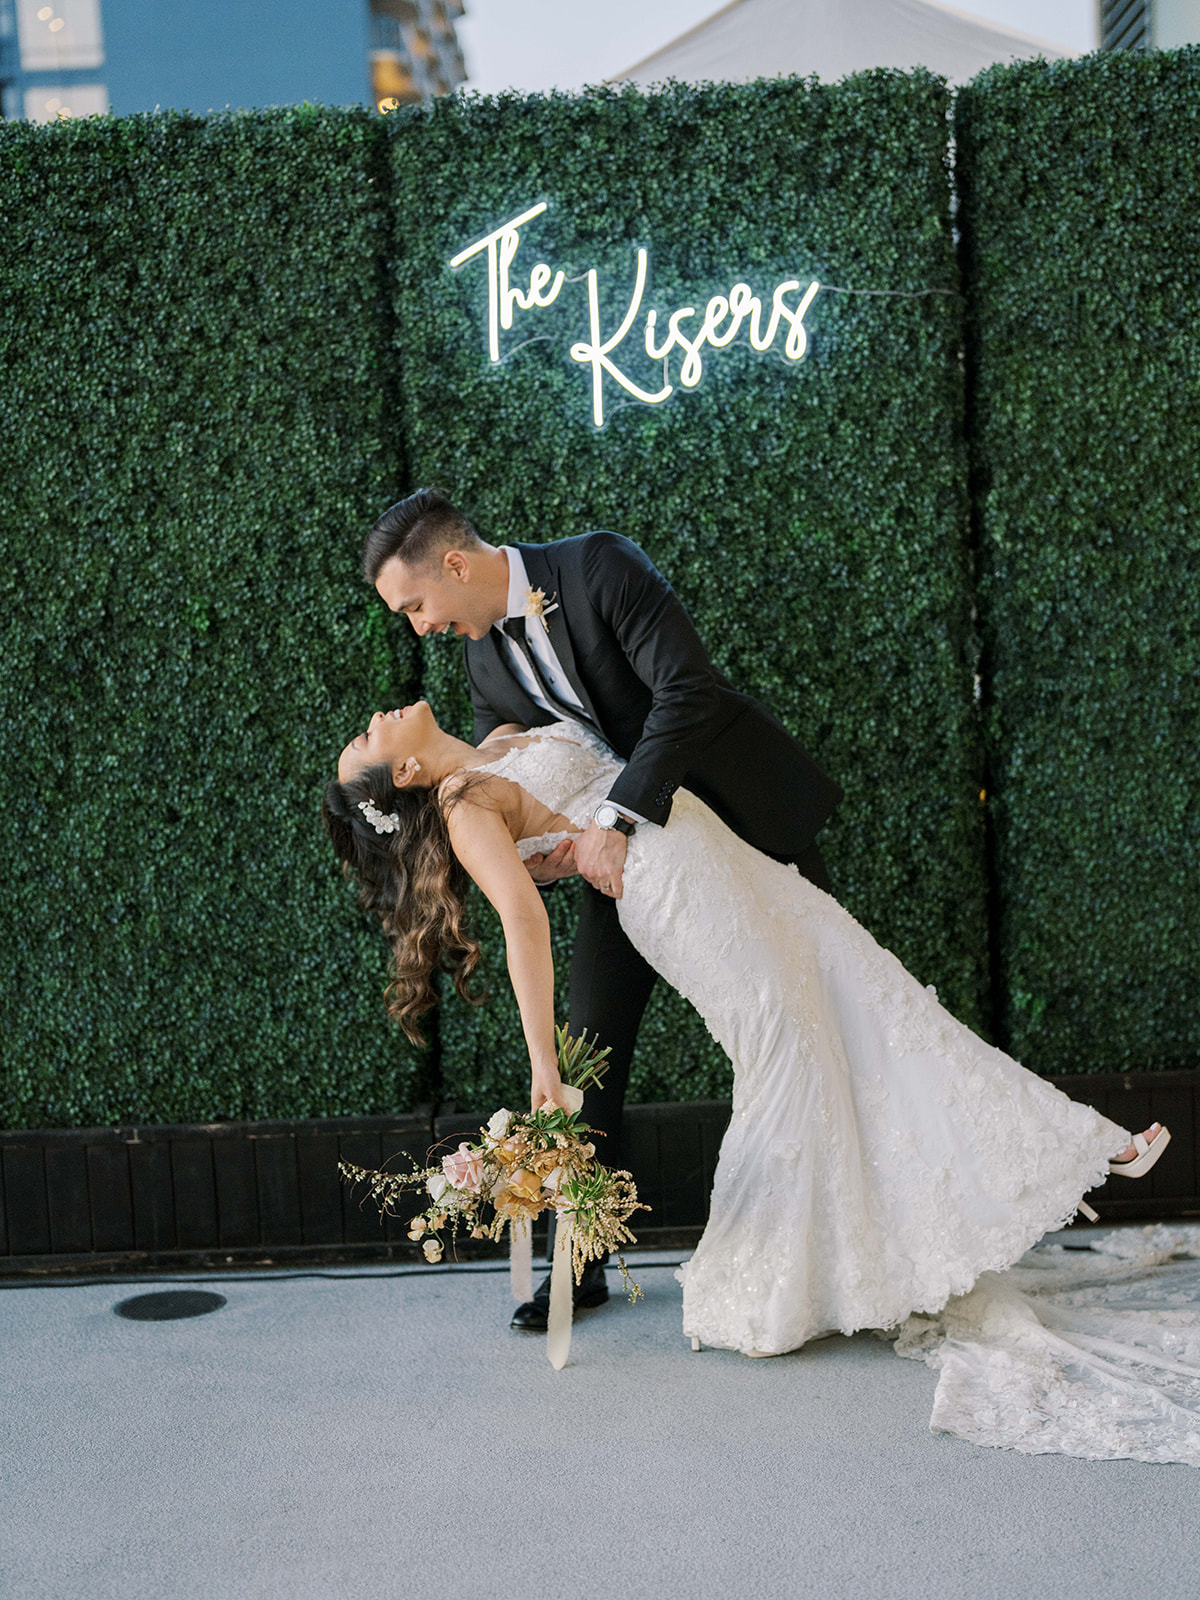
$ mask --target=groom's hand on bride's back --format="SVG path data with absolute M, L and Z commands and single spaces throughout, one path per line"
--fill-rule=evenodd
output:
M 567 877 L 575 875 L 578 869 L 575 859 L 575 844 L 573 839 L 562 840 L 549 854 L 535 853 L 527 859 L 526 866 L 535 884 L 547 886 Z

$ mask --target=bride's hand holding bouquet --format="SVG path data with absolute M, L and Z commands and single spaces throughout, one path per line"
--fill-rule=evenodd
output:
M 472 1238 L 500 1240 L 507 1224 L 527 1242 L 527 1225 L 544 1212 L 553 1211 L 561 1223 L 570 1223 L 571 1266 L 578 1282 L 587 1263 L 615 1251 L 632 1301 L 641 1293 L 631 1282 L 619 1248 L 636 1240 L 626 1223 L 635 1210 L 648 1208 L 639 1202 L 631 1174 L 606 1168 L 597 1159 L 591 1128 L 580 1120 L 584 1089 L 601 1083 L 609 1054 L 584 1038 L 573 1039 L 561 1028 L 555 1030 L 559 1056 L 554 1074 L 534 1073 L 531 1112 L 517 1113 L 504 1108 L 494 1113 L 474 1143 L 464 1142 L 434 1165 L 402 1174 L 340 1162 L 340 1173 L 351 1183 L 365 1182 L 382 1215 L 397 1216 L 405 1196 L 423 1190 L 430 1204 L 410 1220 L 409 1239 L 422 1243 L 425 1259 L 434 1264 L 442 1259 L 447 1231 L 453 1239 L 464 1228 Z

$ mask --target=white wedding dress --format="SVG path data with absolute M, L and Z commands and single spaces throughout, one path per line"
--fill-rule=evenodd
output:
M 666 827 L 640 826 L 630 840 L 618 913 L 625 933 L 656 971 L 694 1005 L 734 1066 L 732 1117 L 719 1156 L 707 1229 L 683 1276 L 683 1331 L 707 1344 L 780 1354 L 833 1331 L 890 1330 L 901 1351 L 942 1366 L 933 1425 L 983 1442 L 1088 1455 L 1200 1461 L 1200 1314 L 1172 1334 L 1143 1306 L 1155 1333 L 1132 1365 L 1174 1360 L 1166 1425 L 1151 1399 L 1143 1452 L 1136 1447 L 1137 1424 L 1115 1428 L 1112 1397 L 1119 1391 L 1132 1418 L 1129 1375 L 1115 1377 L 1113 1344 L 1130 1332 L 1106 1327 L 1102 1303 L 1082 1336 L 1039 1321 L 1024 1278 L 1005 1273 L 1049 1231 L 1063 1226 L 1129 1140 L 1129 1133 L 1026 1070 L 963 1026 L 828 894 L 741 840 L 696 797 L 680 789 Z M 582 830 L 611 786 L 620 761 L 582 724 L 558 721 L 488 765 Z M 1080 1270 L 1062 1250 L 1057 1277 L 1048 1258 L 1022 1267 L 1045 1292 L 1075 1292 Z M 519 842 L 523 859 L 567 836 L 554 834 Z M 1059 1422 L 1031 1428 L 1039 1392 Z M 1078 1404 L 1083 1392 L 1096 1399 L 1092 1431 Z

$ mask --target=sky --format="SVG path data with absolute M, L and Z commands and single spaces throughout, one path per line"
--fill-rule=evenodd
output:
M 468 88 L 491 94 L 510 87 L 523 90 L 572 89 L 616 75 L 721 9 L 724 0 L 465 0 L 466 14 L 455 24 L 469 74 Z M 1096 0 L 957 0 L 954 9 L 1010 28 L 1066 50 L 1082 52 L 1096 47 Z

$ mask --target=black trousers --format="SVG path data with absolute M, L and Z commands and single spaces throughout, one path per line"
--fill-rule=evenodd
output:
M 601 1089 L 590 1089 L 585 1096 L 583 1119 L 606 1136 L 597 1142 L 597 1158 L 610 1168 L 624 1168 L 622 1145 L 623 1108 L 638 1030 L 657 975 L 629 941 L 618 921 L 618 902 L 585 883 L 582 887 L 580 916 L 569 978 L 569 1031 L 574 1037 L 585 1031 L 598 1037 L 599 1046 L 610 1046 L 609 1066 Z M 796 863 L 799 871 L 819 888 L 829 891 L 829 877 L 819 850 L 814 843 Z M 553 1254 L 553 1230 L 548 1253 Z

